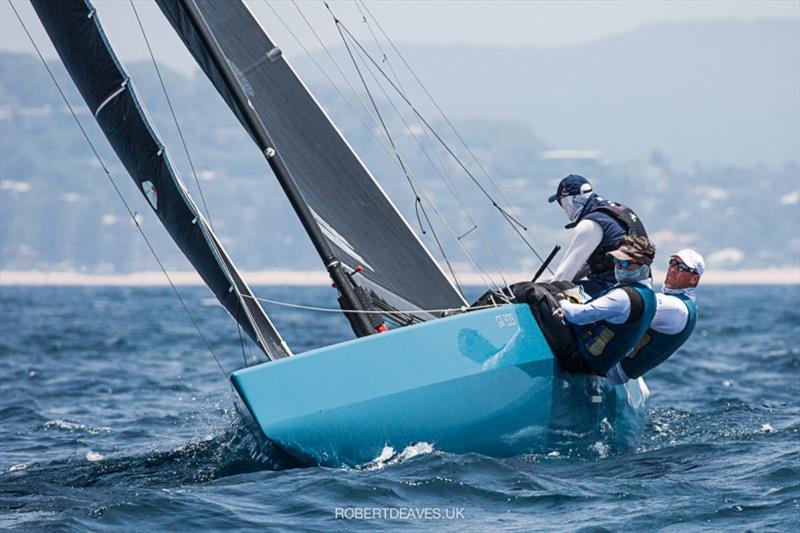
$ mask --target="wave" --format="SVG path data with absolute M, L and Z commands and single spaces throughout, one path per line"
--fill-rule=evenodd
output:
M 280 470 L 299 466 L 270 444 L 258 443 L 242 425 L 235 425 L 222 434 L 195 442 L 187 443 L 170 450 L 153 451 L 137 455 L 121 456 L 106 455 L 90 450 L 81 459 L 74 458 L 44 462 L 36 462 L 15 465 L 0 474 L 0 494 L 12 493 L 18 496 L 24 494 L 39 494 L 44 485 L 55 485 L 73 488 L 100 486 L 138 485 L 151 488 L 172 487 L 179 485 L 203 483 L 230 476 L 266 470 Z M 89 428 L 85 425 L 58 420 L 49 422 L 50 427 L 68 431 L 102 431 L 103 428 Z

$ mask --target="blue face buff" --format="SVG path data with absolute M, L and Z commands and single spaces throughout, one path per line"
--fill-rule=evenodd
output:
M 616 281 L 620 284 L 630 284 L 647 278 L 650 274 L 650 270 L 648 265 L 641 265 L 640 267 L 632 270 L 628 270 L 619 268 L 615 268 L 615 275 Z
M 590 194 L 586 193 L 587 194 L 582 194 L 567 196 L 558 199 L 559 204 L 565 212 L 570 221 L 575 221 L 583 209 L 587 202 Z

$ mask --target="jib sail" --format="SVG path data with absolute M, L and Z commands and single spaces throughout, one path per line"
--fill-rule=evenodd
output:
M 272 360 L 290 355 L 288 348 L 240 275 L 190 196 L 171 162 L 165 149 L 139 100 L 129 77 L 109 45 L 94 9 L 87 0 L 54 1 L 50 0 L 32 0 L 32 4 L 75 84 L 117 155 L 164 226 L 205 282 L 229 313 Z

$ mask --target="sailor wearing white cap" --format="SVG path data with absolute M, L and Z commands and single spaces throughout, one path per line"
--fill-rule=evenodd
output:
M 632 352 L 609 371 L 607 376 L 612 383 L 621 384 L 628 380 L 637 378 L 665 361 L 686 342 L 695 328 L 697 313 L 695 290 L 704 271 L 704 258 L 697 252 L 690 249 L 683 249 L 671 255 L 662 293 L 657 295 L 657 311 L 649 328 Z

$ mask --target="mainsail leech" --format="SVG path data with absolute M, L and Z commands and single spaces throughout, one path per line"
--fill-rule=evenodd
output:
M 267 355 L 272 360 L 292 354 L 244 281 L 186 190 L 138 98 L 126 72 L 110 47 L 92 5 L 86 0 L 31 0 L 36 12 L 77 87 L 117 155 L 164 226 L 203 279 L 225 308 Z
M 186 9 L 186 4 L 202 15 L 204 30 L 211 33 L 263 126 L 268 132 L 310 209 L 315 213 L 321 226 L 331 228 L 335 238 L 326 237 L 337 258 L 353 273 L 359 265 L 352 252 L 371 266 L 354 277 L 391 306 L 403 309 L 420 309 L 415 315 L 422 320 L 434 318 L 423 309 L 458 308 L 466 303 L 448 279 L 283 57 L 274 51 L 276 47 L 244 4 L 238 1 L 214 2 L 206 0 L 156 0 L 158 4 L 208 77 L 248 131 L 253 135 L 237 103 Z

